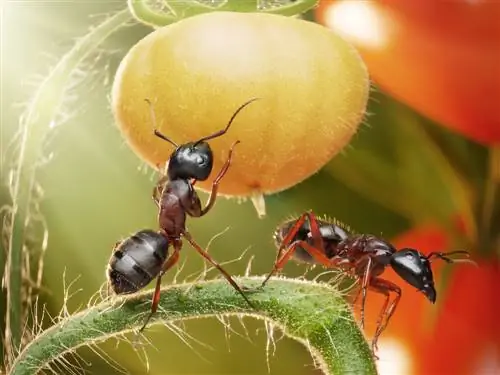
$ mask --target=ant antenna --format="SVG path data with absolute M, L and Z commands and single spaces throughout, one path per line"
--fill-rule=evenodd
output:
M 233 121 L 240 111 L 245 107 L 254 101 L 261 99 L 259 98 L 253 98 L 242 105 L 237 109 L 230 119 L 228 123 L 224 129 L 202 138 L 195 142 L 194 145 L 195 146 L 202 142 L 212 139 L 216 138 L 223 135 L 227 132 Z
M 154 129 L 154 135 L 170 143 L 175 147 L 177 148 L 178 146 L 177 144 L 166 136 L 164 135 L 156 129 L 156 119 L 154 110 L 152 102 L 148 99 L 146 99 L 148 98 L 144 99 L 148 104 L 150 108 L 150 114 Z
M 430 261 L 432 261 L 432 258 L 437 258 L 442 260 L 448 263 L 470 263 L 476 266 L 477 266 L 477 263 L 469 259 L 469 253 L 466 251 L 455 251 L 446 253 L 440 252 L 431 252 L 426 258 Z M 454 255 L 462 255 L 465 257 L 463 258 L 451 258 L 449 257 Z

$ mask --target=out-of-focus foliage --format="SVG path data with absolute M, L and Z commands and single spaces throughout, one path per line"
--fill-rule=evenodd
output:
M 298 186 L 269 198 L 267 202 L 267 217 L 259 221 L 251 204 L 221 199 L 207 218 L 188 221 L 189 229 L 203 246 L 216 234 L 231 227 L 210 246 L 210 253 L 221 262 L 237 258 L 246 250 L 243 260 L 226 265 L 230 273 L 243 273 L 251 256 L 253 273 L 262 274 L 270 270 L 276 253 L 271 236 L 276 225 L 289 216 L 307 209 L 340 219 L 359 231 L 392 238 L 425 222 L 435 222 L 443 233 L 447 231 L 448 242 L 397 241 L 402 246 L 417 245 L 425 252 L 467 247 L 474 255 L 483 257 L 484 269 L 471 271 L 468 265 L 454 265 L 450 274 L 441 266 L 435 274 L 443 273 L 439 304 L 432 306 L 419 294 L 411 290 L 404 294 L 401 311 L 396 311 L 395 323 L 388 336 L 400 339 L 407 337 L 399 322 L 407 319 L 408 306 L 423 305 L 426 313 L 415 316 L 424 320 L 430 316 L 441 341 L 451 340 L 453 329 L 441 323 L 439 315 L 442 308 L 450 322 L 460 318 L 467 330 L 477 327 L 475 318 L 464 318 L 477 311 L 493 309 L 490 297 L 470 299 L 459 291 L 485 290 L 478 280 L 487 280 L 498 271 L 488 259 L 493 256 L 495 243 L 482 240 L 491 237 L 495 230 L 483 231 L 481 218 L 488 173 L 488 150 L 427 120 L 403 105 L 375 90 L 369 105 L 369 116 L 351 144 L 319 173 Z M 75 97 L 64 110 L 69 116 L 63 125 L 56 128 L 46 141 L 46 152 L 55 156 L 38 174 L 45 193 L 41 209 L 46 218 L 50 235 L 45 264 L 44 285 L 49 292 L 41 292 L 41 302 L 45 302 L 50 313 L 55 316 L 64 305 L 63 274 L 67 283 L 74 281 L 71 291 L 79 291 L 66 303 L 69 313 L 86 303 L 105 281 L 104 271 L 114 243 L 140 228 L 156 228 L 156 211 L 150 196 L 156 178 L 125 145 L 113 123 L 108 101 L 111 79 L 121 58 L 132 45 L 151 30 L 142 26 L 133 26 L 111 37 L 90 68 L 81 70 L 85 79 L 69 92 Z M 34 88 L 33 77 L 47 72 L 50 65 L 72 46 L 74 38 L 83 35 L 94 20 L 88 16 L 122 8 L 121 3 L 10 3 L 2 5 L 3 56 L 2 99 L 2 154 L 6 163 L 13 151 L 7 147 L 17 128 L 22 108 L 15 104 L 27 101 Z M 188 338 L 191 348 L 164 328 L 152 328 L 148 335 L 155 348 L 147 347 L 151 374 L 266 373 L 266 335 L 263 323 L 245 319 L 248 335 L 236 319 L 231 319 L 232 327 L 244 336 L 233 334 L 227 343 L 222 325 L 214 319 L 186 322 L 182 327 L 200 343 Z M 276 352 L 270 347 L 270 373 L 304 374 L 317 373 L 307 352 L 292 340 L 278 341 Z M 131 347 L 110 341 L 101 346 L 106 353 L 131 373 L 145 373 L 145 368 Z M 181 262 L 187 260 L 178 280 L 202 270 L 203 260 L 185 245 Z M 86 370 L 95 374 L 115 371 L 87 347 L 78 352 L 93 365 Z M 455 361 L 455 352 L 436 346 L 432 354 L 439 361 Z M 2 164 L 1 204 L 7 203 L 8 163 Z M 451 220 L 456 214 L 465 215 L 466 232 L 455 230 Z M 301 276 L 305 270 L 302 265 L 287 265 L 285 272 L 290 276 Z M 397 373 L 396 357 L 388 357 L 381 344 L 381 363 L 391 365 Z M 380 308 L 382 301 L 369 297 L 370 310 Z M 477 328 L 484 331 L 493 330 L 485 322 Z M 173 272 L 165 276 L 165 284 L 173 281 Z M 319 267 L 307 275 L 312 277 L 322 271 Z M 485 272 L 476 277 L 468 277 L 474 272 Z M 477 97 L 478 103 L 489 98 Z M 414 345 L 422 345 L 418 338 Z
M 500 4 L 496 1 L 428 1 L 396 0 L 353 1 L 347 0 L 322 0 L 316 11 L 317 20 L 341 33 L 359 49 L 371 72 L 373 79 L 390 94 L 408 104 L 421 113 L 469 138 L 488 145 L 500 145 L 500 117 L 497 106 L 500 96 L 500 76 L 498 66 L 500 55 L 499 37 L 500 33 Z

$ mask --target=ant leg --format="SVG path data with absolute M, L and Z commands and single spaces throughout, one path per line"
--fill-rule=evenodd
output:
M 385 295 L 386 297 L 385 301 L 378 318 L 377 323 L 376 331 L 372 340 L 372 351 L 378 350 L 377 343 L 378 339 L 381 334 L 386 328 L 392 316 L 393 315 L 400 300 L 402 292 L 399 286 L 389 281 L 383 279 L 377 278 L 373 278 L 370 282 L 369 288 L 375 292 Z M 393 292 L 397 295 L 389 306 L 390 296 L 390 292 Z
M 325 256 L 323 251 L 317 249 L 305 241 L 299 240 L 300 241 L 295 241 L 285 249 L 281 258 L 277 261 L 273 270 L 268 276 L 265 281 L 266 283 L 271 275 L 283 268 L 286 263 L 290 258 L 296 250 L 297 247 L 301 247 L 306 251 L 319 263 L 320 263 L 326 267 L 331 268 L 336 266 L 345 262 L 345 260 L 340 258 L 331 259 Z
M 317 220 L 316 216 L 312 211 L 308 211 L 306 214 L 308 218 L 310 225 L 310 231 L 312 236 L 313 242 L 313 247 L 317 249 L 323 250 L 324 249 L 324 245 L 323 241 Z
M 153 189 L 152 196 L 152 198 L 156 205 L 159 206 L 160 198 L 165 184 L 168 180 L 168 176 L 165 175 L 160 178 L 157 183 Z
M 211 264 L 220 271 L 220 272 L 233 287 L 244 299 L 250 307 L 254 308 L 253 304 L 249 301 L 241 288 L 227 272 L 214 260 L 212 258 L 207 252 L 198 245 L 192 237 L 190 233 L 184 230 L 183 235 L 195 250 Z
M 356 268 L 363 262 L 367 259 L 366 267 L 364 272 L 363 281 L 361 288 L 362 295 L 361 314 L 361 318 L 360 325 L 362 330 L 364 328 L 365 314 L 365 309 L 367 294 L 367 290 L 369 283 L 371 279 L 371 272 L 372 260 L 371 256 L 367 256 L 360 259 L 356 264 Z
M 156 283 L 155 289 L 152 300 L 151 305 L 151 310 L 139 332 L 142 332 L 146 327 L 151 318 L 156 312 L 159 304 L 160 296 L 161 279 L 164 274 L 173 266 L 178 262 L 179 258 L 180 244 L 179 245 L 175 245 L 174 250 L 172 254 L 164 263 L 161 271 L 157 278 Z
M 355 304 L 356 304 L 357 301 L 361 293 L 362 288 L 358 288 L 358 290 L 355 296 L 352 301 L 353 306 Z
M 229 129 L 233 121 L 240 111 L 248 105 L 254 101 L 260 99 L 258 98 L 253 98 L 242 105 L 235 111 L 225 128 L 210 135 L 202 138 L 195 142 L 195 145 L 202 142 L 212 139 L 216 138 L 225 134 Z
M 217 195 L 219 184 L 222 179 L 227 172 L 231 163 L 232 155 L 234 147 L 240 142 L 239 140 L 234 142 L 229 151 L 228 157 L 226 161 L 217 175 L 212 184 L 212 189 L 208 201 L 206 205 L 202 210 L 199 216 L 203 216 L 212 208 L 215 203 Z
M 281 257 L 284 250 L 289 244 L 298 232 L 305 221 L 308 213 L 304 213 L 298 218 L 281 243 L 279 248 L 277 254 L 273 270 L 269 273 L 261 285 L 263 288 L 270 278 L 284 266 L 278 266 Z

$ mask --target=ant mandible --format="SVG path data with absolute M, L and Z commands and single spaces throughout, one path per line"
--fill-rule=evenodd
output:
M 239 286 L 233 279 L 193 238 L 186 228 L 186 216 L 203 217 L 215 204 L 219 184 L 230 167 L 233 149 L 240 141 L 235 141 L 231 147 L 226 161 L 213 181 L 210 195 L 204 209 L 194 186 L 197 180 L 204 181 L 209 177 L 213 166 L 213 153 L 207 141 L 225 135 L 240 110 L 259 98 L 253 98 L 239 107 L 232 116 L 225 128 L 196 141 L 178 145 L 156 129 L 156 121 L 153 107 L 150 101 L 146 100 L 150 107 L 151 117 L 154 127 L 154 135 L 172 144 L 176 148 L 169 157 L 166 175 L 161 178 L 153 190 L 152 197 L 159 209 L 158 218 L 160 230 L 157 232 L 147 229 L 138 232 L 115 245 L 107 270 L 109 285 L 116 294 L 128 294 L 138 292 L 156 277 L 156 285 L 151 304 L 151 310 L 139 332 L 144 330 L 152 316 L 157 312 L 160 296 L 161 277 L 179 260 L 179 253 L 182 247 L 181 237 L 185 238 L 202 257 L 220 271 L 227 280 L 242 296 L 252 308 L 252 305 Z M 169 246 L 173 246 L 173 253 L 169 256 Z
M 397 249 L 387 241 L 369 234 L 351 234 L 347 227 L 338 222 L 320 219 L 315 216 L 313 212 L 309 211 L 297 218 L 287 221 L 278 227 L 273 235 L 278 251 L 274 267 L 262 283 L 263 288 L 272 275 L 281 270 L 289 259 L 293 256 L 296 260 L 308 263 L 321 264 L 329 268 L 338 268 L 359 280 L 361 284 L 362 301 L 361 308 L 361 328 L 364 328 L 366 298 L 368 289 L 381 294 L 386 297 L 378 319 L 376 329 L 372 341 L 372 351 L 377 350 L 377 342 L 380 335 L 384 331 L 396 309 L 402 294 L 401 288 L 392 282 L 379 277 L 384 271 L 387 266 L 391 266 L 402 279 L 424 294 L 431 303 L 436 303 L 436 293 L 431 265 L 432 259 L 441 259 L 448 263 L 463 261 L 475 263 L 467 259 L 469 255 L 467 251 L 439 252 L 432 252 L 426 256 L 418 250 L 410 248 Z M 390 302 L 390 292 L 396 293 L 396 297 Z M 466 258 L 451 259 L 455 255 L 462 255 Z

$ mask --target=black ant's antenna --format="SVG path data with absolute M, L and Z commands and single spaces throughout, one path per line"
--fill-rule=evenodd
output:
M 150 108 L 150 112 L 151 118 L 153 125 L 154 131 L 154 135 L 170 143 L 175 147 L 177 148 L 178 146 L 176 143 L 163 134 L 157 130 L 156 119 L 155 113 L 152 102 L 148 99 L 144 99 L 148 104 Z
M 233 114 L 225 128 L 212 134 L 202 138 L 195 142 L 194 143 L 193 147 L 194 147 L 200 143 L 216 138 L 223 135 L 227 132 L 235 118 L 242 109 L 254 101 L 261 99 L 259 98 L 253 98 L 248 101 L 240 106 Z

